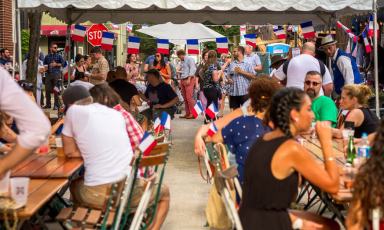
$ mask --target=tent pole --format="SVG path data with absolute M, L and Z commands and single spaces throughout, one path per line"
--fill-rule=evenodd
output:
M 378 48 L 377 25 L 377 0 L 373 0 L 373 23 L 374 37 L 373 35 L 374 40 L 373 45 L 374 43 L 374 71 L 375 87 L 376 107 L 376 113 L 379 118 L 380 116 L 380 111 L 379 94 L 378 75 Z
M 16 60 L 16 54 L 17 44 L 16 33 L 16 4 L 17 0 L 13 0 L 15 1 L 12 1 L 12 37 L 13 47 L 12 64 L 12 69 L 13 69 L 12 73 L 12 77 L 15 78 L 15 74 Z
M 20 12 L 20 8 L 19 10 L 17 5 L 16 7 L 17 21 L 17 33 L 18 53 L 19 71 L 19 75 L 21 80 L 27 79 L 26 78 L 26 76 L 24 76 L 24 73 L 22 69 L 22 62 L 23 64 L 22 57 L 21 40 L 21 29 Z
M 68 86 L 70 85 L 71 71 L 71 41 L 70 37 L 72 21 L 71 18 L 71 9 L 67 9 L 67 23 L 66 40 L 66 46 L 69 46 L 65 48 L 69 49 L 68 50 L 67 55 L 67 62 L 68 76 Z

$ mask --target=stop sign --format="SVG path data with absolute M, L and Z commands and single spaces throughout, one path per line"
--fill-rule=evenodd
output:
M 88 42 L 93 46 L 101 46 L 102 36 L 102 31 L 108 31 L 108 29 L 102 24 L 94 24 L 87 30 L 87 34 Z

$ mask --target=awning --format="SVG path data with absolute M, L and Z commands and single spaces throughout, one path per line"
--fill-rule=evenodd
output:
M 275 0 L 206 0 L 202 1 L 198 0 L 148 0 L 144 1 L 140 0 L 84 0 L 80 1 L 76 0 L 63 0 L 59 1 L 45 0 L 18 0 L 18 7 L 24 10 L 32 10 L 49 11 L 54 16 L 61 20 L 68 22 L 67 15 L 71 15 L 72 23 L 83 22 L 88 20 L 96 23 L 110 21 L 114 23 L 124 23 L 128 21 L 135 23 L 163 23 L 171 21 L 175 23 L 184 23 L 189 21 L 196 22 L 201 22 L 208 21 L 218 24 L 226 23 L 233 24 L 243 24 L 247 23 L 259 25 L 268 23 L 279 24 L 288 22 L 296 24 L 306 21 L 311 20 L 316 24 L 325 24 L 329 22 L 330 17 L 359 12 L 367 12 L 372 10 L 372 1 L 368 0 Z
M 67 25 L 42 25 L 41 27 L 40 34 L 43 36 L 66 36 Z M 71 26 L 71 30 L 72 30 L 74 26 Z

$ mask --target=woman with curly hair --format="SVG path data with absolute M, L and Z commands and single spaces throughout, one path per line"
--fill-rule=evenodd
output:
M 378 209 L 382 215 L 384 211 L 384 157 L 383 152 L 384 146 L 384 121 L 381 121 L 380 126 L 376 133 L 371 151 L 371 157 L 360 167 L 353 186 L 353 200 L 349 210 L 347 219 L 346 221 L 347 229 L 351 230 L 372 229 L 371 222 L 372 224 L 372 210 Z M 384 228 L 384 221 L 381 221 L 379 230 Z
M 349 121 L 354 123 L 355 130 L 354 135 L 355 138 L 361 138 L 362 134 L 365 133 L 370 134 L 374 132 L 379 124 L 379 120 L 375 113 L 372 112 L 367 105 L 369 98 L 374 95 L 368 85 L 361 85 L 351 84 L 343 87 L 341 96 L 340 101 L 340 108 L 349 111 L 344 117 L 341 113 L 338 118 L 338 123 L 337 127 L 341 129 L 344 128 L 344 122 Z M 337 137 L 342 137 L 342 134 L 340 130 L 334 130 L 334 135 Z
M 236 113 L 236 117 L 234 117 L 230 114 L 214 122 L 218 129 L 218 131 L 213 137 L 205 137 L 208 129 L 210 125 L 206 125 L 200 128 L 196 136 L 195 144 L 198 145 L 197 149 L 202 149 L 204 150 L 195 152 L 199 154 L 204 154 L 205 150 L 204 137 L 206 142 L 221 142 L 226 144 L 231 152 L 231 153 L 235 155 L 239 174 L 239 180 L 242 184 L 243 180 L 244 165 L 250 148 L 255 140 L 271 129 L 263 122 L 266 111 L 274 94 L 281 88 L 281 85 L 276 81 L 267 76 L 261 76 L 252 81 L 249 89 L 250 105 L 249 104 L 250 112 L 246 106 L 232 113 Z
M 275 94 L 270 103 L 269 118 L 275 128 L 258 139 L 249 150 L 244 170 L 243 196 L 239 212 L 244 230 L 250 229 L 254 230 L 261 229 L 277 230 L 290 229 L 317 229 L 319 225 L 301 218 L 287 210 L 297 193 L 299 174 L 306 178 L 310 183 L 329 193 L 337 193 L 339 188 L 339 175 L 332 148 L 332 138 L 331 127 L 323 122 L 316 122 L 317 135 L 321 144 L 324 161 L 324 165 L 319 164 L 307 150 L 295 140 L 296 136 L 310 129 L 314 115 L 311 109 L 311 100 L 305 92 L 296 88 L 285 88 Z

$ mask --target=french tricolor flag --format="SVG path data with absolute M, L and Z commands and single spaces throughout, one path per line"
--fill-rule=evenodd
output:
M 309 39 L 315 37 L 316 35 L 312 22 L 313 21 L 309 21 L 307 22 L 301 23 L 302 33 L 304 37 L 304 39 Z
M 195 119 L 204 111 L 203 106 L 200 100 L 197 100 L 197 101 L 191 112 Z
M 171 118 L 169 114 L 163 111 L 161 115 L 160 123 L 162 127 L 163 125 L 164 129 L 166 129 L 170 130 L 171 128 L 170 124 L 171 122 Z
M 167 54 L 168 56 L 169 52 L 169 40 L 167 39 L 157 39 L 157 52 L 163 54 Z
M 138 147 L 143 154 L 144 155 L 148 155 L 157 144 L 157 143 L 155 139 L 150 133 L 146 132 L 145 132 L 141 141 L 141 142 Z
M 119 25 L 111 23 L 111 25 L 112 29 L 116 30 L 119 29 Z
M 197 55 L 199 54 L 199 50 L 198 39 L 188 39 L 187 42 L 187 46 L 188 54 L 193 55 Z
M 164 128 L 161 124 L 161 121 L 159 117 L 157 117 L 154 122 L 153 128 L 154 128 L 155 133 L 159 133 L 164 130 Z
M 139 53 L 140 43 L 140 38 L 131 36 L 128 37 L 127 52 L 129 54 L 137 54 Z
M 83 42 L 84 40 L 84 39 L 86 32 L 86 27 L 84 26 L 78 25 L 78 24 L 74 26 L 74 29 L 71 35 L 71 39 L 74 41 L 79 42 Z
M 374 33 L 374 24 L 373 15 L 370 15 L 369 20 L 369 24 L 368 35 L 369 37 L 373 37 Z
M 275 26 L 273 30 L 274 30 L 275 36 L 276 34 L 277 39 L 286 39 L 286 34 L 284 28 L 281 26 Z
M 213 103 L 212 102 L 206 110 L 205 109 L 205 114 L 209 116 L 212 119 L 214 119 L 218 113 L 218 110 L 215 104 Z
M 217 48 L 217 53 L 221 54 L 224 53 L 228 53 L 228 41 L 227 37 L 222 37 L 220 38 L 216 38 Z
M 105 50 L 109 50 L 108 51 L 112 50 L 113 46 L 114 38 L 114 33 L 110 32 L 103 31 L 102 34 L 101 48 Z
M 372 51 L 371 46 L 367 37 L 366 31 L 365 30 L 362 34 L 364 42 L 366 53 L 370 53 Z
M 211 137 L 218 132 L 218 128 L 216 126 L 214 122 L 212 122 L 209 127 L 209 130 L 207 131 L 207 135 Z
M 255 34 L 245 34 L 244 37 L 245 40 L 247 45 L 249 45 L 255 48 L 256 48 L 257 44 L 256 46 L 256 41 L 257 35 Z
M 133 24 L 130 24 L 130 23 L 126 25 L 126 29 L 128 32 L 132 32 L 133 30 Z

